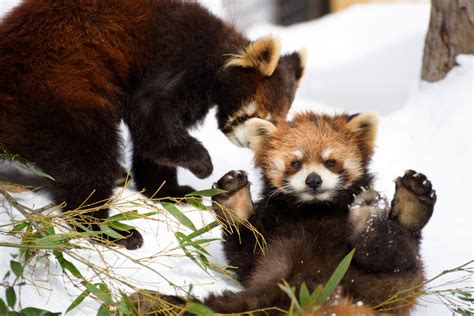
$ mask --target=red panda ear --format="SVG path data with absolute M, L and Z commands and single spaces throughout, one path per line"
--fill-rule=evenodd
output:
M 274 124 L 269 121 L 263 119 L 257 118 L 252 118 L 245 122 L 246 129 L 248 134 L 249 146 L 255 154 L 261 149 L 264 141 L 267 138 L 276 132 L 277 128 Z
M 372 151 L 374 147 L 377 133 L 378 119 L 377 114 L 368 112 L 370 113 L 365 113 L 348 116 L 346 125 L 349 130 L 353 133 L 357 135 L 360 140 Z
M 256 68 L 263 76 L 271 76 L 276 68 L 280 57 L 280 44 L 279 40 L 271 36 L 267 36 L 258 39 L 250 44 L 240 53 L 230 58 L 224 66 L 225 68 L 234 66 L 246 68 Z
M 306 65 L 307 55 L 307 51 L 306 49 L 302 49 L 300 50 L 292 53 L 283 57 L 283 58 L 287 59 L 291 68 L 294 72 L 295 78 L 298 82 L 302 78 Z

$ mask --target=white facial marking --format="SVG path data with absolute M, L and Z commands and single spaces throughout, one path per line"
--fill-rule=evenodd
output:
M 346 159 L 344 162 L 344 169 L 345 169 L 350 172 L 351 175 L 355 178 L 359 178 L 362 174 L 362 168 L 359 162 L 353 159 Z
M 304 156 L 304 152 L 301 149 L 297 149 L 292 152 L 292 153 L 296 158 L 301 160 Z
M 252 100 L 249 103 L 241 105 L 241 107 L 231 115 L 228 116 L 227 123 L 225 123 L 229 125 L 237 119 L 242 117 L 245 116 L 251 116 L 255 114 L 257 105 L 256 106 L 256 102 Z
M 268 171 L 268 177 L 271 178 L 282 178 L 285 170 L 285 165 L 283 160 L 279 158 L 274 158 L 271 160 L 272 166 L 273 167 L 269 170 Z
M 246 124 L 241 124 L 232 129 L 233 130 L 229 133 L 225 134 L 230 141 L 237 146 L 242 147 L 249 147 L 249 138 L 248 131 L 245 125 Z
M 331 199 L 336 194 L 335 190 L 340 186 L 340 176 L 332 172 L 320 164 L 304 164 L 300 170 L 292 176 L 290 177 L 288 182 L 289 186 L 300 199 L 301 200 L 306 202 L 315 201 L 326 201 Z M 321 185 L 318 190 L 314 191 L 306 185 L 306 178 L 313 172 L 319 175 L 322 181 Z
M 328 148 L 324 150 L 321 153 L 321 158 L 325 160 L 328 160 L 330 156 L 333 151 L 333 149 L 332 148 Z
M 279 158 L 276 158 L 272 161 L 275 167 L 275 169 L 281 172 L 284 172 L 285 170 L 285 165 L 283 160 Z

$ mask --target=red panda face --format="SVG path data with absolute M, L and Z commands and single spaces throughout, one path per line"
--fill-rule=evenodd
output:
M 247 123 L 251 147 L 255 152 L 256 165 L 263 169 L 264 174 L 271 184 L 281 194 L 289 194 L 294 196 L 300 201 L 306 203 L 329 202 L 335 199 L 341 191 L 347 189 L 364 174 L 364 170 L 372 156 L 376 131 L 376 117 L 370 113 L 353 116 L 343 115 L 330 116 L 311 113 L 298 114 L 291 122 L 282 122 L 276 127 L 270 127 L 270 123 L 255 119 Z
M 239 146 L 248 147 L 248 139 L 245 138 L 246 132 L 243 123 L 250 118 L 258 118 L 275 121 L 285 118 L 291 106 L 300 80 L 303 74 L 306 56 L 305 50 L 280 57 L 280 51 L 279 42 L 275 39 L 271 37 L 265 37 L 250 44 L 241 55 L 238 55 L 232 58 L 227 62 L 226 67 L 239 67 L 248 69 L 252 69 L 256 72 L 255 81 L 255 91 L 248 100 L 243 101 L 239 109 L 230 116 L 224 129 L 226 136 L 235 144 Z

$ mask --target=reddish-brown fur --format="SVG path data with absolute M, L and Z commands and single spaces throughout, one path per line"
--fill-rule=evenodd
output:
M 188 186 L 179 186 L 175 168 L 184 166 L 200 178 L 209 177 L 213 168 L 208 151 L 186 131 L 202 121 L 212 106 L 217 105 L 218 127 L 226 133 L 231 133 L 230 118 L 238 118 L 239 109 L 259 97 L 258 110 L 248 116 L 284 116 L 288 111 L 303 71 L 302 58 L 296 53 L 280 57 L 277 42 L 271 38 L 253 42 L 198 4 L 167 0 L 103 0 L 26 0 L 2 19 L 0 26 L 0 145 L 7 151 L 21 156 L 55 178 L 49 188 L 57 204 L 66 201 L 68 210 L 77 208 L 94 191 L 88 202 L 93 203 L 109 199 L 116 179 L 122 171 L 118 161 L 120 150 L 119 123 L 123 119 L 129 128 L 134 147 L 132 172 L 138 189 L 145 189 L 148 196 L 181 196 L 195 190 Z M 251 45 L 255 48 L 247 58 L 257 58 L 257 64 L 225 67 L 231 57 L 239 54 Z M 138 231 L 132 231 L 128 241 L 122 241 L 129 249 L 142 245 Z M 89 214 L 99 220 L 108 216 L 108 211 L 105 209 Z

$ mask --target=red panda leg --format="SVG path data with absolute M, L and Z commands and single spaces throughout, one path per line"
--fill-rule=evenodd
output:
M 374 273 L 378 272 L 385 273 L 396 273 L 404 271 L 410 271 L 416 268 L 418 264 L 419 242 L 419 237 L 408 232 L 397 222 L 387 217 L 390 211 L 387 200 L 372 189 L 369 188 L 358 195 L 350 206 L 349 221 L 352 225 L 349 240 L 351 247 L 357 248 L 353 260 L 368 272 Z
M 236 266 L 236 273 L 238 278 L 241 282 L 245 282 L 250 276 L 253 267 L 258 257 L 262 254 L 260 241 L 261 236 L 255 232 L 255 228 L 261 234 L 265 234 L 254 213 L 254 207 L 251 199 L 250 186 L 246 172 L 234 170 L 228 172 L 215 183 L 212 187 L 228 191 L 213 197 L 213 209 L 224 228 L 223 237 L 225 241 L 223 244 L 226 256 L 231 265 Z M 249 229 L 251 224 L 254 229 Z M 245 226 L 243 221 L 246 221 Z
M 53 173 L 56 181 L 52 184 L 51 192 L 55 201 L 58 203 L 66 202 L 65 212 L 79 208 L 86 210 L 89 209 L 95 209 L 74 217 L 74 221 L 81 223 L 90 229 L 95 230 L 100 230 L 99 224 L 108 217 L 109 212 L 107 203 L 112 195 L 116 177 L 121 171 L 121 167 L 117 162 L 115 157 L 109 154 L 102 156 L 98 151 L 89 153 L 95 156 L 93 160 L 82 157 L 76 157 L 66 156 L 61 158 L 65 161 L 56 160 L 57 165 L 70 165 L 70 171 L 63 174 Z M 143 240 L 139 232 L 134 229 L 129 231 L 118 231 L 125 238 L 117 240 L 109 236 L 104 235 L 103 238 L 124 246 L 128 249 L 136 249 L 142 246 Z M 75 228 L 80 231 L 82 230 L 76 226 Z M 96 146 L 102 146 L 100 143 Z
M 187 130 L 192 125 L 184 119 L 185 114 L 181 113 L 177 104 L 184 102 L 176 97 L 177 92 L 173 89 L 163 89 L 155 85 L 152 81 L 137 90 L 131 100 L 125 116 L 125 121 L 130 130 L 134 153 L 134 179 L 139 189 L 145 188 L 148 195 L 153 195 L 162 185 L 164 181 L 167 181 L 155 197 L 182 196 L 193 190 L 189 187 L 179 186 L 176 176 L 176 168 L 181 167 L 189 170 L 199 178 L 206 178 L 212 173 L 213 167 L 210 155 L 200 141 L 190 135 Z
M 106 204 L 112 195 L 116 181 L 123 169 L 118 162 L 119 152 L 118 120 L 114 120 L 112 114 L 101 111 L 92 112 L 67 113 L 57 110 L 46 113 L 36 112 L 36 117 L 24 126 L 25 135 L 20 135 L 20 140 L 16 146 L 12 146 L 8 149 L 32 163 L 54 178 L 46 188 L 52 195 L 53 200 L 58 204 L 65 203 L 64 212 L 68 212 L 80 208 L 85 211 L 81 214 L 70 219 L 70 223 L 73 227 L 75 222 L 81 222 L 93 230 L 99 230 L 99 224 L 108 217 L 109 210 Z M 138 231 L 118 232 L 127 238 L 113 241 L 130 249 L 139 248 L 144 241 Z M 111 240 L 107 235 L 102 237 Z
M 139 156 L 135 154 L 133 158 L 132 169 L 134 180 L 138 190 L 144 190 L 142 193 L 151 198 L 174 197 L 181 197 L 196 190 L 189 186 L 178 186 L 177 171 L 176 167 L 167 166 L 161 165 L 151 160 Z

